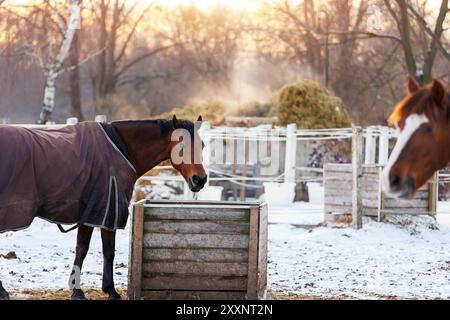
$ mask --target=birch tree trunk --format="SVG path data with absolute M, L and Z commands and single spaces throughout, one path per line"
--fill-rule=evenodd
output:
M 66 31 L 59 51 L 57 55 L 53 61 L 51 61 L 46 65 L 44 73 L 45 77 L 45 83 L 43 104 L 38 123 L 44 124 L 49 120 L 54 108 L 56 87 L 56 80 L 62 71 L 64 63 L 69 51 L 75 34 L 80 24 L 80 0 L 70 0 L 69 17 L 67 25 L 65 27 Z
M 83 121 L 83 116 L 81 102 L 80 74 L 80 70 L 79 63 L 80 65 L 79 56 L 79 33 L 76 33 L 74 36 L 71 50 L 69 58 L 70 62 L 70 65 L 74 67 L 70 72 L 69 78 L 70 84 L 71 116 L 77 117 L 79 121 Z

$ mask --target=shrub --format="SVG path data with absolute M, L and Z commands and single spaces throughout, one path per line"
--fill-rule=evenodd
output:
M 281 125 L 286 125 L 292 123 L 296 123 L 298 128 L 309 129 L 330 128 L 347 127 L 351 126 L 351 121 L 348 113 L 341 99 L 331 94 L 321 85 L 311 80 L 305 80 L 300 82 L 284 86 L 277 94 L 275 98 L 277 102 L 279 111 L 279 121 Z

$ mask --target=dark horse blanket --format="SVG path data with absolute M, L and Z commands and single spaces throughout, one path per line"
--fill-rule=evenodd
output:
M 70 125 L 56 130 L 32 129 L 10 126 L 0 126 L 0 232 L 22 229 L 28 227 L 36 216 L 54 223 L 63 224 L 81 224 L 113 230 L 125 228 L 128 216 L 128 208 L 134 184 L 137 178 L 134 168 L 112 141 L 100 124 L 93 122 L 83 122 L 76 125 Z

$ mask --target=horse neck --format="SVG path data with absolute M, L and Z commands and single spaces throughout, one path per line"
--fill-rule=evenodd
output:
M 130 121 L 120 122 L 112 123 L 112 125 L 117 131 L 135 164 L 137 175 L 140 177 L 160 163 L 170 158 L 170 151 L 169 147 L 170 141 L 167 136 L 160 136 L 159 127 L 156 123 L 150 123 L 146 124 Z

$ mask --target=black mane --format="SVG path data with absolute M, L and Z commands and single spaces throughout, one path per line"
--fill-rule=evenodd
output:
M 170 132 L 174 127 L 172 120 L 160 119 L 154 120 L 124 120 L 114 121 L 110 124 L 117 123 L 129 123 L 141 125 L 157 125 L 160 130 L 160 136 L 164 136 Z M 178 119 L 178 123 L 180 127 L 188 131 L 193 138 L 195 129 L 194 123 L 188 120 Z

